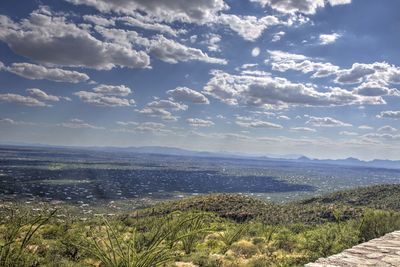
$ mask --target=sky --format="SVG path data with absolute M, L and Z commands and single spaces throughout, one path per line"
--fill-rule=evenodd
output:
M 15 0 L 0 2 L 0 143 L 21 143 L 78 146 L 167 146 L 203 151 L 228 152 L 257 155 L 274 154 L 300 154 L 315 158 L 400 159 L 400 14 L 400 1 L 395 0 L 103 0 Z

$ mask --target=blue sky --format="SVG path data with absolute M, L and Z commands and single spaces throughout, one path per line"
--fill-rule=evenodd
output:
M 400 2 L 395 0 L 245 0 L 241 1 L 223 0 L 79 0 L 35 1 L 17 0 L 0 2 L 0 142 L 36 143 L 57 145 L 100 146 L 137 146 L 152 145 L 171 146 L 197 150 L 234 152 L 254 154 L 300 154 L 320 158 L 340 158 L 352 156 L 364 159 L 400 159 L 400 65 L 399 48 Z

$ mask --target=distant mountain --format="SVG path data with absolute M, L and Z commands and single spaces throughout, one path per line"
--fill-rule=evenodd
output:
M 153 154 L 177 156 L 197 157 L 218 158 L 238 159 L 255 160 L 276 161 L 313 164 L 323 164 L 347 166 L 353 166 L 377 168 L 400 169 L 400 160 L 387 160 L 377 159 L 369 161 L 364 161 L 351 157 L 344 159 L 314 159 L 301 155 L 292 154 L 282 155 L 266 154 L 262 156 L 249 154 L 225 152 L 218 152 L 196 151 L 173 147 L 153 146 L 127 147 L 79 147 L 55 146 L 36 144 L 9 143 L 1 146 L 14 146 L 33 147 L 37 148 L 41 147 L 46 149 L 51 148 L 92 150 L 110 152 L 138 153 L 145 154 Z

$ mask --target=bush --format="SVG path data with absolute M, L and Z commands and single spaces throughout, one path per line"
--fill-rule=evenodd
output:
M 241 240 L 233 244 L 230 248 L 230 249 L 236 256 L 241 257 L 249 258 L 253 256 L 258 253 L 258 249 L 257 246 L 250 242 L 245 240 Z

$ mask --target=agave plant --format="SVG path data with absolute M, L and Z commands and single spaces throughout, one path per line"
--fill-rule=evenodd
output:
M 5 224 L 7 227 L 7 231 L 1 236 L 0 241 L 0 266 L 26 266 L 28 257 L 27 253 L 27 248 L 36 232 L 44 225 L 53 217 L 57 210 L 55 210 L 47 215 L 39 215 L 32 219 L 29 219 L 29 216 L 21 216 L 12 211 Z

